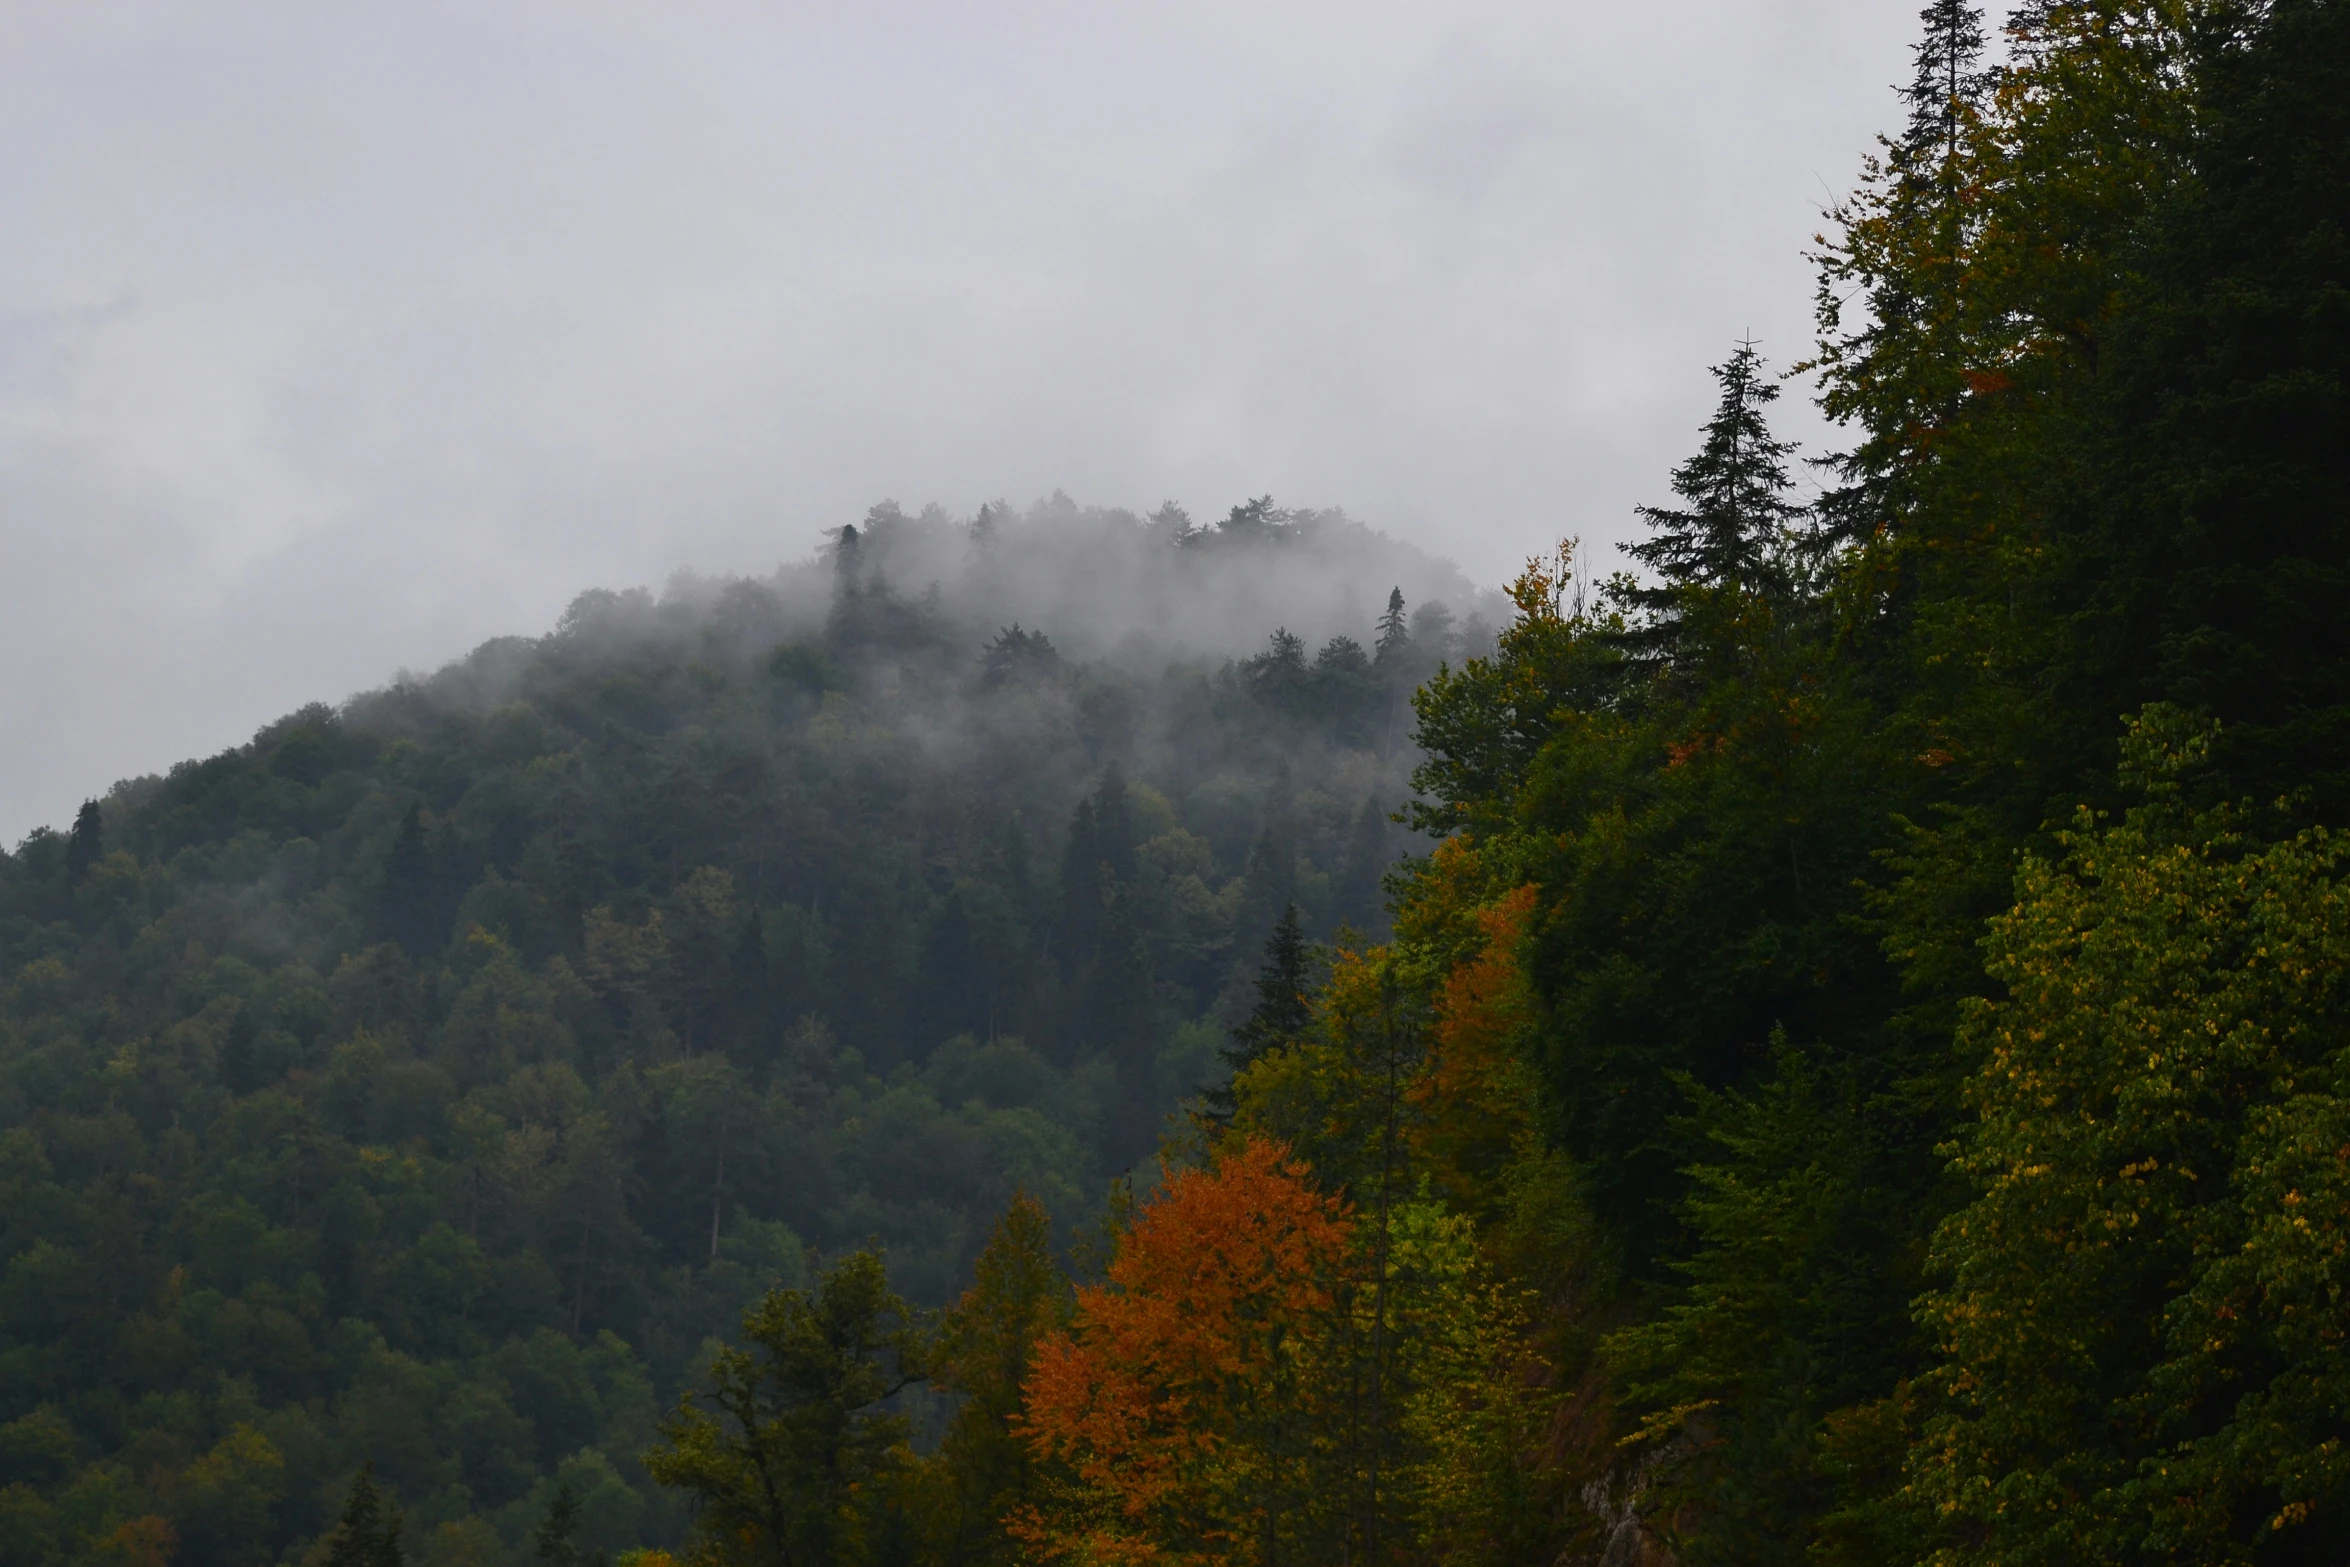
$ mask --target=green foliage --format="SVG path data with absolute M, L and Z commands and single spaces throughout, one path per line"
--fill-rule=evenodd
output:
M 1752 595 L 1782 601 L 1794 590 L 1794 532 L 1800 512 L 1785 495 L 1792 482 L 1785 467 L 1794 447 L 1771 436 L 1765 412 L 1781 391 L 1767 376 L 1751 342 L 1741 342 L 1729 359 L 1713 370 L 1722 394 L 1699 451 L 1676 470 L 1671 483 L 1684 508 L 1641 507 L 1650 536 L 1627 547 L 1626 553 L 1656 575 L 1656 586 L 1646 586 L 1628 577 L 1611 583 L 1609 597 L 1626 607 L 1634 623 L 1619 635 L 1641 664 L 1673 664 L 1725 646 L 1725 639 L 1705 623 L 1727 608 L 1735 618 L 1742 600 Z
M 433 1567 L 490 1567 L 685 1538 L 713 1560 L 995 1562 L 1205 1548 L 1240 1560 L 1954 1563 L 2318 1562 L 2350 1531 L 2350 13 L 2338 0 L 2032 0 L 1991 67 L 1977 8 L 1933 0 L 1905 109 L 1821 245 L 1818 376 L 1852 444 L 1800 509 L 1750 343 L 1715 369 L 1720 399 L 1628 576 L 1596 593 L 1565 545 L 1514 584 L 1499 635 L 1404 600 L 1313 647 L 1289 629 L 1222 665 L 1139 651 L 1179 605 L 1370 545 L 1352 524 L 1251 499 L 1213 529 L 1046 504 L 967 527 L 889 505 L 841 531 L 818 572 L 581 596 L 552 637 L 491 644 L 431 680 L 302 711 L 248 745 L 93 802 L 0 860 L 0 1556 L 37 1565 L 347 1559 L 400 1549 L 375 1475 Z M 1006 563 L 1047 535 L 1086 562 L 1160 551 L 1122 603 L 1116 656 L 1011 618 Z M 1078 1230 L 1230 1044 L 1164 1193 L 1116 1185 L 1089 1283 L 1063 1278 L 1044 1206 Z M 1440 842 L 1397 869 L 1389 809 Z
M 1254 983 L 1256 1000 L 1248 1016 L 1231 1030 L 1227 1042 L 1219 1052 L 1229 1078 L 1236 1078 L 1269 1052 L 1299 1040 L 1312 1022 L 1310 995 L 1317 977 L 1318 957 L 1304 937 L 1295 902 L 1287 902 L 1265 943 L 1263 957 Z M 1211 1087 L 1202 1097 L 1206 1115 L 1219 1123 L 1230 1121 L 1236 1102 L 1229 1081 Z
M 907 1418 L 879 1407 L 928 1373 L 929 1346 L 923 1325 L 890 1287 L 879 1255 L 860 1250 L 829 1269 L 814 1290 L 775 1289 L 743 1317 L 741 1345 L 717 1351 L 701 1389 L 685 1397 L 660 1427 L 663 1444 L 644 1455 L 648 1474 L 692 1497 L 703 1554 L 712 1561 L 829 1567 L 864 1560 L 894 1473 L 909 1461 Z
M 933 1381 L 959 1400 L 936 1454 L 926 1462 L 905 1495 L 924 1521 L 919 1560 L 944 1566 L 1017 1563 L 1022 1555 L 1006 1524 L 1040 1489 L 1021 1424 L 1025 1388 L 1038 1342 L 1068 1325 L 1071 1287 L 1054 1253 L 1049 1220 L 1042 1205 L 1023 1193 L 1014 1197 L 977 1260 L 973 1287 L 941 1319 L 933 1359 Z
M 2158 708 L 2141 721 L 2127 751 L 2147 798 L 2117 827 L 2085 815 L 2061 839 L 2061 861 L 2025 860 L 2015 910 L 1993 922 L 1987 950 L 2008 997 L 1972 1007 L 1961 1040 L 1978 1062 L 1959 1164 L 1979 1193 L 1941 1225 L 1932 1261 L 1948 1279 L 1922 1306 L 1944 1343 L 1933 1385 L 1942 1399 L 1919 1446 L 1918 1481 L 1960 1535 L 1946 1559 L 2019 1561 L 2254 1560 L 2260 1539 L 2293 1525 L 2321 1535 L 2341 1529 L 2347 1475 L 2330 1455 L 2330 1411 L 2344 1406 L 2334 1345 L 2348 1329 L 2336 1255 L 2344 1243 L 2338 1097 L 2350 1058 L 2340 987 L 2350 961 L 2350 895 L 2341 884 L 2342 850 L 2323 828 L 2268 845 L 2247 839 L 2231 809 L 2189 810 L 2181 779 L 2206 752 L 2207 735 Z
M 383 1508 L 372 1478 L 372 1465 L 365 1465 L 353 1479 L 340 1518 L 326 1545 L 325 1567 L 403 1567 L 402 1523 L 397 1511 Z
M 1571 1164 L 1614 1275 L 1579 1287 L 1580 1330 L 1538 1327 L 1564 1368 L 1593 1346 L 1564 1463 L 1589 1475 L 1579 1510 L 1593 1555 L 1668 1546 L 1686 1562 L 2319 1560 L 2341 1532 L 2334 1393 L 2332 899 L 2349 703 L 2336 578 L 2350 549 L 2343 219 L 2350 206 L 2350 15 L 2337 5 L 2060 3 L 2018 9 L 2005 65 L 1986 70 L 1972 7 L 1930 5 L 1903 127 L 1823 244 L 1822 402 L 1856 434 L 1810 531 L 1792 528 L 1750 362 L 1734 356 L 1716 418 L 1637 557 L 1655 572 L 1589 607 L 1565 558 L 1529 568 L 1494 655 L 1445 671 L 1419 693 L 1423 825 L 1458 836 L 1402 885 L 1401 966 L 1469 976 L 1455 922 L 1427 921 L 1471 865 L 1486 898 L 1523 883 L 1535 910 L 1521 941 L 1529 1010 L 1514 1049 L 1541 1089 L 1540 1132 Z M 2123 827 L 2076 815 L 2132 801 Z
M 677 1542 L 684 1509 L 638 1465 L 655 1420 L 752 1303 L 870 1240 L 886 1248 L 895 1286 L 928 1307 L 956 1298 L 995 1216 L 1023 1189 L 1082 1227 L 1111 1176 L 1148 1157 L 1168 1113 L 1211 1072 L 1285 888 L 1311 934 L 1352 916 L 1399 846 L 1361 823 L 1402 800 L 1409 757 L 1318 696 L 1294 712 L 1258 699 L 1241 664 L 1141 647 L 1086 657 L 1084 632 L 997 631 L 988 571 L 1028 549 L 1154 569 L 1132 592 L 1182 610 L 1220 573 L 1263 576 L 1250 549 L 1389 567 L 1399 555 L 1344 519 L 1285 513 L 1256 546 L 1209 535 L 1179 552 L 1115 513 L 1005 518 L 954 594 L 912 600 L 888 584 L 926 549 L 971 555 L 964 529 L 882 508 L 859 529 L 853 586 L 796 568 L 763 582 L 676 582 L 668 595 L 585 593 L 547 638 L 499 640 L 435 676 L 289 716 L 233 751 L 125 786 L 0 860 L 0 1428 L 1 1556 L 49 1567 L 162 1538 L 189 1564 L 297 1558 L 335 1525 L 343 1480 L 364 1461 L 405 1512 L 417 1561 L 521 1567 L 559 1481 L 574 1486 L 583 1553 Z M 1391 659 L 1357 698 L 1400 705 L 1420 665 Z M 1340 642 L 1326 670 L 1367 679 Z M 948 1411 L 921 1404 L 926 1442 Z

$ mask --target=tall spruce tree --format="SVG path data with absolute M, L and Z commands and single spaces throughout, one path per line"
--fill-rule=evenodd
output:
M 1900 93 L 1910 115 L 1897 149 L 1906 169 L 1934 168 L 1940 179 L 1952 179 L 1959 158 L 1965 119 L 1991 78 L 1980 63 L 1985 42 L 1981 8 L 1962 0 L 1931 0 L 1919 14 L 1924 30 L 1913 50 L 1913 78 Z
M 1375 645 L 1375 662 L 1384 670 L 1403 656 L 1411 643 L 1404 598 L 1399 585 L 1391 588 L 1385 612 L 1377 620 L 1378 633 Z
M 1249 1018 L 1230 1031 L 1230 1042 L 1219 1052 L 1234 1078 L 1270 1051 L 1297 1039 L 1311 1026 L 1313 1015 L 1309 997 L 1315 986 L 1314 951 L 1304 936 L 1298 907 L 1287 901 L 1265 945 L 1261 967 L 1255 982 L 1256 1001 Z M 1219 1125 L 1229 1121 L 1236 1103 L 1228 1082 L 1201 1095 L 1206 1119 Z
M 1931 433 L 1957 416 L 1965 401 L 1963 336 L 1976 181 L 1970 172 L 1971 130 L 1995 75 L 1982 65 L 1985 38 L 1980 8 L 1960 0 L 1933 0 L 1919 13 L 1924 30 L 1913 51 L 1913 76 L 1900 95 L 1910 113 L 1900 137 L 1885 140 L 1860 193 L 1833 214 L 1844 231 L 1823 255 L 1815 305 L 1821 344 L 1814 365 L 1827 371 L 1821 404 L 1833 418 L 1861 425 L 1861 440 L 1829 464 L 1841 481 L 1820 500 L 1820 543 L 1864 542 L 1895 526 L 1919 504 L 1913 490 Z M 1844 313 L 1854 299 L 1864 306 L 1863 320 L 1848 328 Z
M 372 1462 L 363 1465 L 348 1491 L 344 1511 L 327 1545 L 324 1567 L 404 1567 L 405 1559 L 401 1543 L 402 1524 L 397 1510 L 384 1504 L 372 1481 Z
M 1366 797 L 1359 809 L 1350 835 L 1339 890 L 1339 918 L 1367 936 L 1376 936 L 1385 924 L 1382 879 L 1392 860 L 1389 847 L 1390 825 L 1388 816 L 1375 797 Z
M 1109 1163 L 1115 1167 L 1139 1158 L 1149 1151 L 1154 1127 L 1152 1085 L 1156 1062 L 1156 1012 L 1147 950 L 1132 918 L 1128 889 L 1113 885 L 1106 904 L 1097 954 L 1085 989 L 1082 1048 L 1105 1056 L 1113 1067 L 1120 1090 L 1119 1107 L 1109 1127 Z
M 559 1482 L 534 1538 L 534 1561 L 541 1567 L 582 1567 L 583 1557 L 575 1542 L 580 1510 L 577 1496 L 568 1482 Z
M 1712 369 L 1721 394 L 1698 453 L 1676 468 L 1671 484 L 1684 506 L 1637 508 L 1652 536 L 1625 549 L 1659 579 L 1653 587 L 1619 576 L 1609 594 L 1631 614 L 1621 640 L 1636 660 L 1656 665 L 1676 664 L 1693 653 L 1692 634 L 1709 601 L 1728 594 L 1784 598 L 1794 586 L 1789 545 L 1801 510 L 1788 499 L 1787 461 L 1795 447 L 1771 435 L 1765 409 L 1780 393 L 1750 341 L 1742 341 L 1728 360 Z

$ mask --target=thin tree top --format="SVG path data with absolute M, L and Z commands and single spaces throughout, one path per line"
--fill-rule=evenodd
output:
M 1679 508 L 1644 506 L 1637 509 L 1653 536 L 1626 547 L 1628 554 L 1662 578 L 1662 589 L 1634 589 L 1624 595 L 1634 606 L 1654 612 L 1669 609 L 1683 588 L 1768 587 L 1777 581 L 1787 531 L 1800 509 L 1785 497 L 1791 483 L 1785 463 L 1796 447 L 1771 435 L 1765 409 L 1781 392 L 1750 341 L 1742 341 L 1728 360 L 1710 370 L 1721 388 L 1716 411 L 1704 428 L 1701 449 L 1673 472 L 1672 488 L 1685 504 Z

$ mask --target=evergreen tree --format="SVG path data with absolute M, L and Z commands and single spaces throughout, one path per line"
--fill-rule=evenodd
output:
M 1782 598 L 1794 585 L 1788 557 L 1791 529 L 1800 512 L 1786 497 L 1791 484 L 1785 462 L 1795 447 L 1772 436 L 1764 413 L 1781 388 L 1765 376 L 1752 342 L 1745 341 L 1712 372 L 1722 392 L 1698 453 L 1676 468 L 1671 485 L 1685 506 L 1637 508 L 1653 535 L 1625 550 L 1661 580 L 1653 587 L 1620 577 L 1610 586 L 1610 596 L 1632 613 L 1633 623 L 1621 636 L 1627 650 L 1645 661 L 1669 664 L 1695 651 L 1688 642 L 1699 621 L 1708 619 L 1709 602 L 1725 594 Z
M 1233 929 L 1233 941 L 1243 952 L 1261 943 L 1296 895 L 1298 860 L 1293 787 L 1285 764 L 1278 771 L 1265 799 L 1261 829 L 1244 868 L 1242 894 Z
M 1230 1031 L 1230 1042 L 1219 1052 L 1233 1078 L 1271 1051 L 1299 1038 L 1312 1025 L 1315 954 L 1305 938 L 1297 906 L 1289 901 L 1268 938 L 1255 984 L 1256 1002 L 1248 1018 Z M 1229 1121 L 1236 1105 L 1229 1081 L 1202 1094 L 1207 1120 L 1220 1124 Z
M 1404 598 L 1399 585 L 1391 588 L 1386 609 L 1377 622 L 1378 633 L 1375 645 L 1375 662 L 1384 670 L 1401 658 L 1408 649 L 1411 641 Z
M 765 920 L 761 911 L 754 905 L 743 923 L 729 963 L 728 993 L 725 999 L 725 1044 L 732 1052 L 752 1049 L 770 1020 L 774 998 L 769 971 Z
M 78 811 L 68 837 L 65 860 L 69 881 L 77 884 L 103 856 L 103 826 L 101 808 L 96 800 L 85 800 Z
M 1310 676 L 1302 639 L 1282 626 L 1270 635 L 1265 651 L 1242 662 L 1239 669 L 1246 687 L 1257 699 L 1280 714 L 1302 716 L 1308 702 Z
M 1835 212 L 1844 233 L 1823 257 L 1816 311 L 1822 340 L 1817 365 L 1828 371 L 1821 401 L 1830 416 L 1863 426 L 1860 443 L 1830 464 L 1844 481 L 1820 500 L 1821 543 L 1867 541 L 1904 520 L 1921 502 L 1915 490 L 1930 434 L 1961 415 L 1965 397 L 1963 334 L 1967 331 L 1968 262 L 1981 181 L 1972 169 L 1975 121 L 1994 76 L 1981 65 L 1984 38 L 1980 8 L 1960 0 L 1932 0 L 1920 14 L 1924 31 L 1913 52 L 1913 78 L 1900 94 L 1910 113 L 1902 133 L 1871 166 L 1862 192 Z M 1842 313 L 1854 297 L 1865 302 L 1865 320 L 1847 331 Z
M 575 1542 L 580 1509 L 577 1497 L 568 1482 L 559 1482 L 546 1513 L 534 1536 L 534 1560 L 541 1567 L 583 1567 L 582 1555 Z
M 981 684 L 983 689 L 993 689 L 1007 685 L 1029 683 L 1049 677 L 1060 668 L 1060 656 L 1048 637 L 1042 632 L 1027 632 L 1017 622 L 1000 630 L 998 636 L 983 649 L 981 659 Z
M 1391 587 L 1386 609 L 1377 622 L 1377 635 L 1373 655 L 1373 670 L 1385 689 L 1385 709 L 1379 743 L 1383 755 L 1392 752 L 1400 729 L 1408 718 L 1409 693 L 1417 686 L 1424 663 L 1412 641 L 1401 586 Z
M 1939 180 L 1955 179 L 1965 119 L 1989 83 L 1989 74 L 1980 67 L 1985 40 L 1980 7 L 1963 0 L 1931 0 L 1919 14 L 1925 32 L 1913 50 L 1914 69 L 1911 84 L 1900 92 L 1910 116 L 1898 146 L 1906 170 L 1930 165 Z
M 983 1033 L 987 1027 L 989 981 L 973 933 L 967 904 L 961 886 L 952 887 L 934 909 L 925 928 L 915 996 L 911 1008 L 918 1032 L 913 1044 L 918 1053 L 926 1053 L 942 1041 L 958 1033 Z
M 2265 801 L 2299 794 L 2316 820 L 2350 822 L 2350 329 L 2350 61 L 2350 16 L 2339 6 L 2296 1 L 2271 8 L 2255 43 L 2222 52 L 2207 70 L 2193 180 L 2183 181 L 2145 249 L 2132 259 L 2142 278 L 2136 307 L 2116 321 L 2098 380 L 2103 424 L 2113 432 L 2093 481 L 2068 497 L 2087 545 L 2066 596 L 2089 607 L 2089 632 L 2075 656 L 2098 677 L 2079 704 L 2083 723 L 2160 698 L 2221 720 L 2216 752 L 2227 792 Z
M 402 1525 L 396 1509 L 383 1504 L 372 1482 L 372 1463 L 363 1465 L 351 1484 L 341 1518 L 328 1543 L 324 1567 L 405 1567 L 401 1541 Z

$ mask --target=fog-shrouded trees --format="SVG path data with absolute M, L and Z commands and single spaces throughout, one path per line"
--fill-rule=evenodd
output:
M 2330 0 L 2017 6 L 1995 64 L 1976 8 L 1935 2 L 1896 127 L 1822 241 L 1817 392 L 1842 441 L 1814 496 L 1771 420 L 1781 391 L 1748 341 L 1713 369 L 1712 410 L 1616 578 L 1567 540 L 1494 599 L 1339 516 L 1250 499 L 1215 525 L 1079 508 L 871 509 L 813 562 L 763 579 L 583 594 L 549 637 L 495 641 L 439 675 L 288 717 L 226 754 L 125 785 L 0 859 L 0 1555 L 13 1564 L 345 1562 L 500 1567 L 573 1553 L 636 1563 L 1776 1564 L 1822 1567 L 2331 1562 L 2350 1533 L 2342 1013 L 2349 760 L 2350 11 Z
M 1376 882 L 1411 840 L 1362 827 L 1404 803 L 1410 746 L 1371 721 L 1413 678 L 1365 653 L 1395 592 L 1476 604 L 1457 575 L 1336 515 L 1258 505 L 1238 527 L 1183 530 L 1057 500 L 971 522 L 879 505 L 813 562 L 765 578 L 581 595 L 548 637 L 500 639 L 439 674 L 290 715 L 231 752 L 121 787 L 0 863 L 0 1429 L 0 1556 L 48 1567 L 153 1547 L 200 1567 L 296 1557 L 335 1529 L 345 1481 L 364 1462 L 427 1567 L 521 1564 L 561 1484 L 573 1489 L 580 1560 L 683 1539 L 691 1509 L 640 1464 L 656 1418 L 768 1290 L 809 1288 L 826 1259 L 879 1243 L 896 1289 L 926 1309 L 954 1300 L 1014 1192 L 1050 1207 L 1056 1247 L 1088 1223 L 1112 1177 L 1148 1174 L 1181 1098 L 1222 1078 L 1224 1030 L 1244 1017 L 1264 935 L 1290 899 L 1308 939 L 1378 921 Z M 1297 692 L 1264 686 L 1251 660 L 1279 625 L 1300 627 Z M 1326 619 L 1337 579 L 1355 583 L 1349 618 Z

